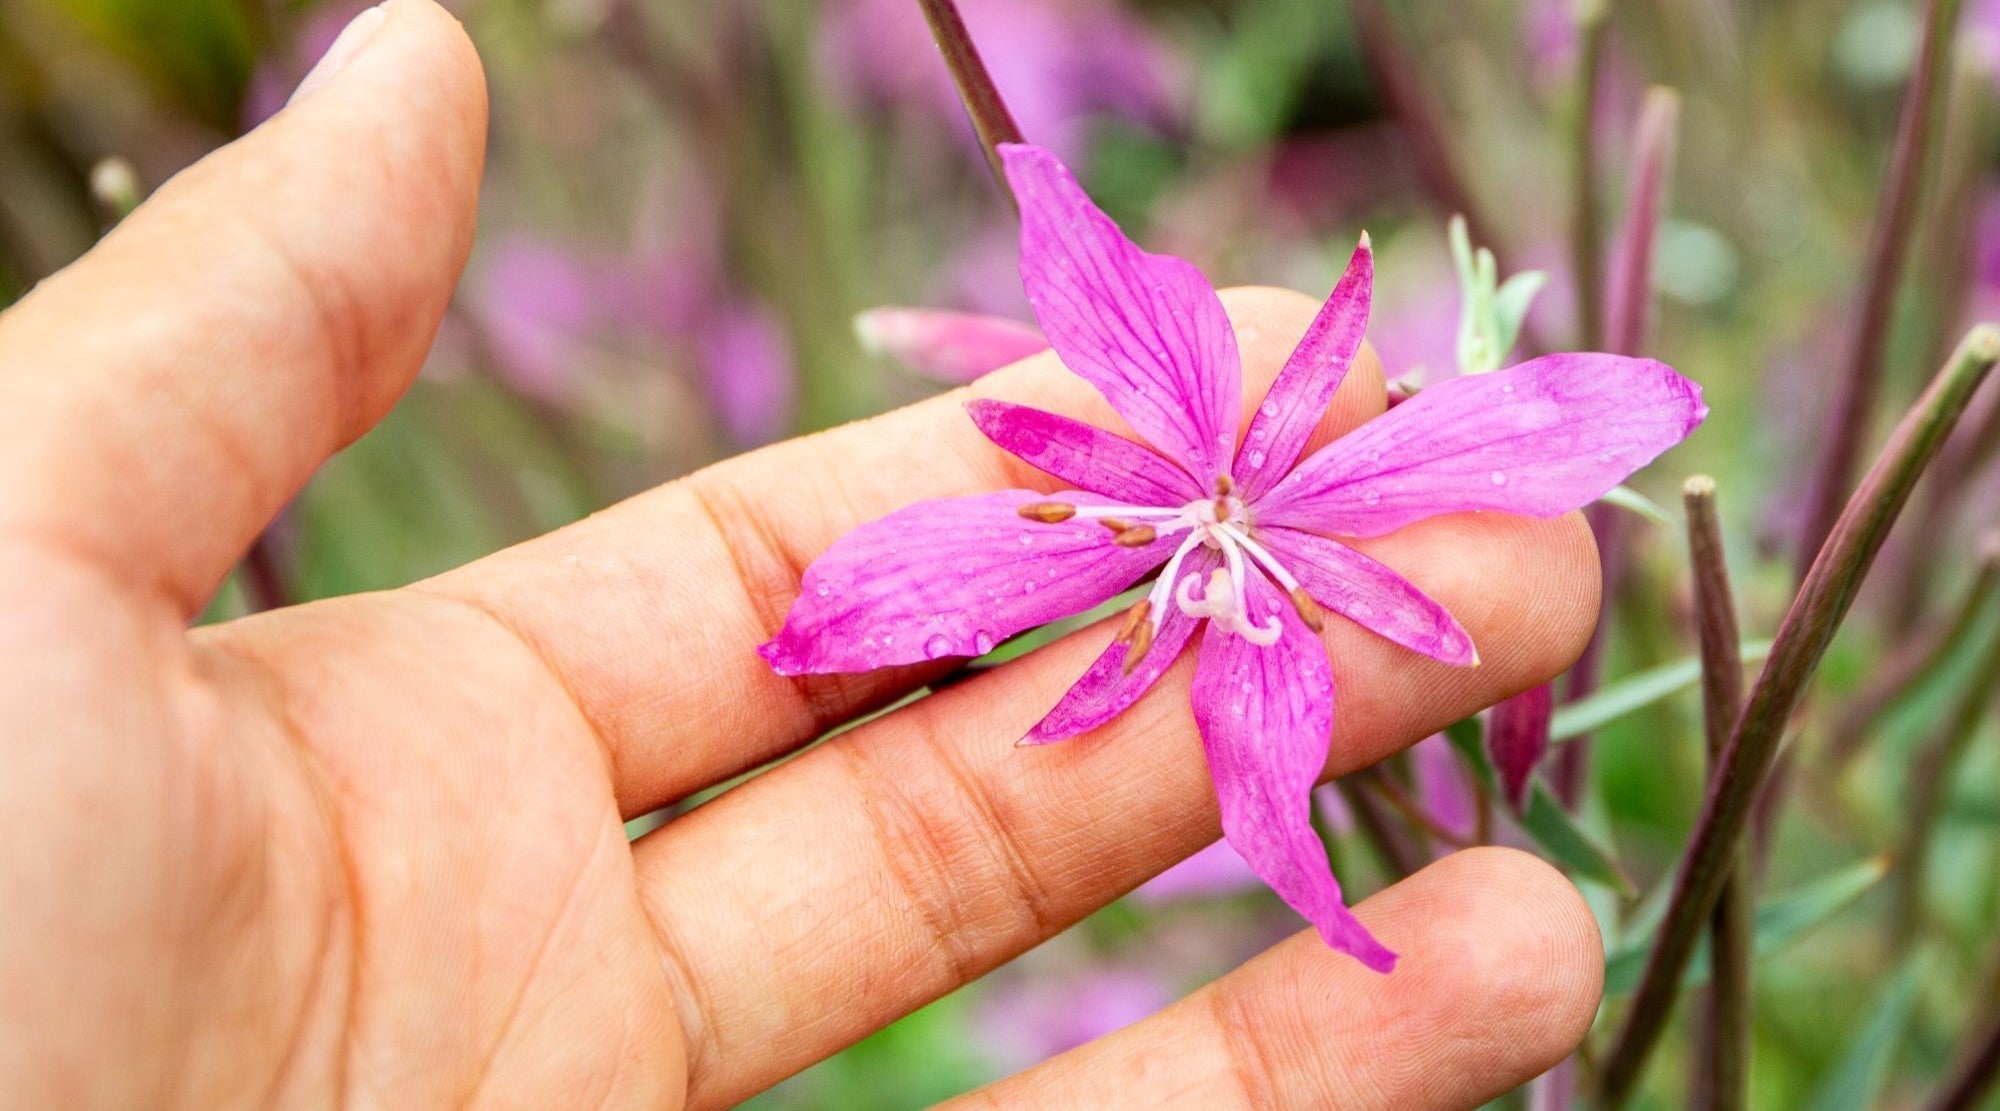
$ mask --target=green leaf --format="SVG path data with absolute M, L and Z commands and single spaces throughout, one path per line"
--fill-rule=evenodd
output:
M 1870 1019 L 1805 1105 L 1808 1111 L 1861 1111 L 1876 1106 L 1887 1080 L 1893 1056 L 1912 1015 L 1930 962 L 1928 953 L 1920 951 L 1906 959 L 1899 974 L 1883 994 Z
M 1670 526 L 1675 522 L 1664 508 L 1629 486 L 1619 485 L 1601 497 L 1601 502 L 1629 511 L 1659 526 Z
M 1887 858 L 1878 855 L 1833 873 L 1784 895 L 1767 901 L 1756 910 L 1752 950 L 1759 960 L 1775 955 L 1851 905 L 1883 878 L 1888 868 Z M 1643 929 L 1636 929 L 1606 957 L 1605 994 L 1623 994 L 1634 990 L 1641 976 L 1658 923 L 1657 919 Z M 1683 979 L 1683 989 L 1694 989 L 1707 983 L 1710 973 L 1708 947 L 1705 938 L 1696 952 Z
M 1568 741 L 1593 732 L 1614 721 L 1698 684 L 1700 676 L 1699 657 L 1691 656 L 1627 676 L 1604 687 L 1587 697 L 1557 708 L 1551 720 L 1551 742 Z M 1762 661 L 1770 653 L 1772 640 L 1745 640 L 1742 645 L 1742 660 L 1747 663 Z
M 1522 828 L 1556 864 L 1578 877 L 1590 879 L 1627 895 L 1632 890 L 1614 855 L 1604 848 L 1559 805 L 1539 781 L 1533 785 L 1521 821 Z M 1485 751 L 1479 719 L 1467 718 L 1446 728 L 1445 735 L 1489 797 L 1498 797 L 1497 777 Z
M 1494 294 L 1491 306 L 1494 344 L 1503 361 L 1516 345 L 1521 327 L 1534 299 L 1548 281 L 1548 276 L 1540 271 L 1522 271 L 1507 279 Z
M 253 26 L 244 0 L 178 0 L 170 5 L 151 0 L 59 0 L 58 9 L 102 44 L 121 55 L 154 84 L 207 123 L 232 132 L 237 127 L 240 101 L 255 61 Z

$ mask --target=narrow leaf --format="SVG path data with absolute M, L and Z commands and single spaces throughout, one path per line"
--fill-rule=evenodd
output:
M 1760 960 L 1776 955 L 1847 908 L 1883 879 L 1889 869 L 1886 856 L 1864 860 L 1764 903 L 1755 913 L 1753 951 Z M 1658 925 L 1657 919 L 1647 927 L 1634 930 L 1607 956 L 1604 992 L 1609 995 L 1629 994 L 1637 985 Z M 1705 986 L 1710 976 L 1708 944 L 1704 937 L 1682 980 L 1683 989 Z
M 1552 742 L 1563 742 L 1591 733 L 1617 720 L 1675 694 L 1694 687 L 1700 680 L 1700 659 L 1694 655 L 1627 676 L 1604 687 L 1588 697 L 1555 709 L 1550 732 Z M 1768 658 L 1773 642 L 1768 639 L 1742 641 L 1742 662 L 1755 663 Z
M 1876 1006 L 1871 1018 L 1828 1075 L 1815 1090 L 1806 1106 L 1807 1111 L 1863 1111 L 1876 1106 L 1886 1083 L 1892 1058 L 1914 1011 L 1929 960 L 1925 952 L 1911 954 Z
M 1519 823 L 1550 859 L 1574 875 L 1593 880 L 1627 896 L 1633 891 L 1630 882 L 1624 875 L 1615 857 L 1577 824 L 1539 782 L 1530 791 Z M 1499 794 L 1499 778 L 1485 750 L 1480 721 L 1469 717 L 1446 728 L 1443 735 L 1464 760 L 1470 772 L 1489 795 Z

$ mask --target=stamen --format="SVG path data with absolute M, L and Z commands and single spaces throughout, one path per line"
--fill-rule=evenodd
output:
M 1100 523 L 1114 533 L 1120 533 L 1132 527 L 1132 523 L 1128 519 L 1117 517 L 1105 517 L 1100 519 Z
M 1114 543 L 1119 546 L 1131 548 L 1144 547 L 1154 542 L 1158 537 L 1156 529 L 1150 526 L 1141 525 L 1124 529 L 1115 536 Z
M 1024 504 L 1017 508 L 1017 512 L 1021 517 L 1046 523 L 1060 523 L 1077 515 L 1077 506 L 1058 502 L 1037 502 Z
M 1264 568 L 1268 571 L 1281 587 L 1289 591 L 1297 590 L 1300 584 L 1296 578 L 1287 571 L 1279 560 L 1265 547 L 1251 538 L 1247 531 L 1231 525 L 1221 525 L 1221 530 L 1225 532 Z
M 1213 512 L 1217 522 L 1226 522 L 1230 516 L 1229 502 L 1227 496 L 1217 496 L 1213 502 Z
M 1232 477 L 1226 474 L 1218 477 L 1215 483 L 1215 494 L 1218 499 L 1230 497 L 1233 493 L 1234 485 Z
M 1289 596 L 1303 623 L 1314 632 L 1323 631 L 1325 620 L 1324 611 L 1302 586 L 1293 586 L 1289 592 Z

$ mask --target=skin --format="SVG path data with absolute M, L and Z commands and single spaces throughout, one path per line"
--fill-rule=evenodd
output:
M 924 669 L 796 680 L 775 677 L 752 652 L 777 626 L 806 563 L 846 529 L 917 499 L 1052 482 L 985 443 L 952 395 L 719 464 L 532 542 L 400 590 L 313 603 L 191 633 L 186 625 L 259 530 L 325 458 L 376 422 L 415 375 L 470 245 L 486 123 L 479 61 L 455 22 L 426 0 L 391 0 L 384 25 L 347 66 L 261 129 L 174 179 L 98 248 L 0 318 L 0 907 L 0 1073 L 18 1106 L 724 1106 L 751 1095 L 1033 946 L 1218 836 L 1216 811 L 1186 700 L 1191 658 L 1113 725 L 1070 743 L 1027 752 L 1012 745 L 1111 636 L 1099 627 L 844 735 L 627 846 L 620 821 L 757 766 L 929 678 Z M 1483 849 L 1453 856 L 1360 906 L 1362 920 L 1405 958 L 1385 979 L 1301 934 L 1153 1018 L 966 1098 L 981 1106 L 1469 1108 L 1553 1065 L 1579 1041 L 1599 1000 L 1602 949 L 1590 916 L 1565 880 L 1527 855 Z M 1362 546 L 1455 611 L 1481 648 L 1483 667 L 1450 670 L 1333 620 L 1326 632 L 1342 693 L 1329 774 L 1368 765 L 1462 715 L 1555 675 L 1579 652 L 1597 611 L 1595 552 L 1577 519 L 1442 518 Z M 1311 317 L 1312 299 L 1272 290 L 1227 292 L 1254 403 Z M 1038 356 L 971 389 L 1117 426 L 1087 387 Z M 1370 355 L 1350 376 L 1320 431 L 1328 438 L 1383 408 L 1382 375 Z

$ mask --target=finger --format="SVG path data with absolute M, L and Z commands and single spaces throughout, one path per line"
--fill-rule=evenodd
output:
M 1217 806 L 1188 701 L 1193 659 L 1183 658 L 1150 693 L 1107 726 L 1063 744 L 1023 749 L 1014 744 L 1102 649 L 1113 632 L 1106 623 L 841 736 L 697 809 L 640 842 L 635 851 L 642 897 L 668 951 L 690 1040 L 692 1106 L 717 1106 L 739 1100 L 969 981 L 1074 923 L 1218 836 Z M 1402 649 L 1343 620 L 1330 620 L 1325 633 L 1339 691 L 1328 768 L 1335 774 L 1370 764 L 1470 713 L 1555 676 L 1578 655 L 1596 617 L 1597 564 L 1588 531 L 1574 515 L 1551 522 L 1485 514 L 1431 520 L 1366 545 L 1459 617 L 1486 661 L 1477 668 L 1450 668 Z
M 485 134 L 485 92 L 477 58 L 457 23 L 430 0 L 393 0 L 357 22 L 348 63 L 261 128 L 172 179 L 100 245 L 0 317 L 0 366 L 9 403 L 0 414 L 0 474 L 6 474 L 0 528 L 107 566 L 121 581 L 167 596 L 187 615 L 197 610 L 256 534 L 327 456 L 366 430 L 410 382 L 425 354 L 469 248 Z
M 1482 1105 L 1552 1067 L 1578 1045 L 1592 1022 L 1602 989 L 1602 946 L 1596 924 L 1573 886 L 1534 857 L 1508 850 L 1481 849 L 1455 854 L 1363 903 L 1357 912 L 1372 931 L 1405 956 L 1392 976 L 1377 976 L 1330 951 L 1311 930 L 1294 937 L 1158 1014 L 948 1105 L 955 1108 L 1121 1107 L 1228 1108 L 1337 1107 L 1347 1111 L 1457 1111 Z
M 754 767 L 944 673 L 946 666 L 891 669 L 860 675 L 779 677 L 753 650 L 781 625 L 806 566 L 845 532 L 916 501 L 1019 487 L 1054 490 L 1059 483 L 986 441 L 963 410 L 969 396 L 995 397 L 1031 404 L 1112 428 L 1122 427 L 1100 397 L 1046 353 L 989 376 L 973 386 L 874 419 L 745 455 L 633 499 L 577 524 L 428 582 L 419 588 L 474 604 L 548 660 L 607 745 L 623 812 L 643 812 Z M 1246 396 L 1256 405 L 1318 308 L 1316 302 L 1294 292 L 1248 288 L 1223 294 L 1243 352 Z M 1365 352 L 1321 425 L 1321 443 L 1380 410 L 1384 399 L 1378 363 Z

